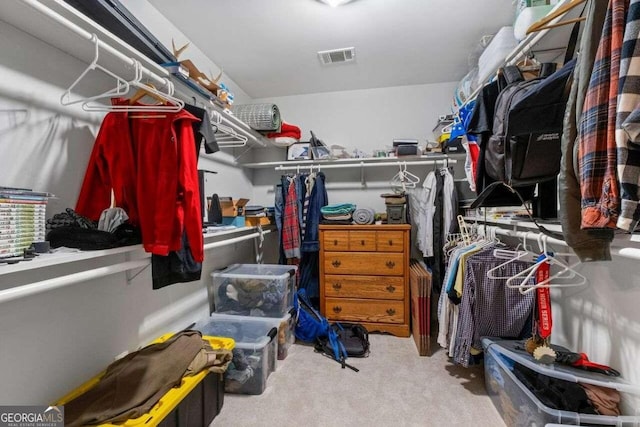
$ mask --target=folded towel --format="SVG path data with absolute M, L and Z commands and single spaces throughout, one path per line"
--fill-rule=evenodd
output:
M 352 204 L 348 203 L 339 204 L 327 205 L 320 209 L 322 214 L 349 214 L 355 210 L 356 206 Z
M 357 208 L 353 213 L 353 221 L 357 224 L 362 225 L 373 224 L 375 220 L 375 211 L 370 208 Z
M 331 215 L 323 214 L 323 216 L 326 220 L 333 221 L 342 221 L 346 220 L 350 221 L 352 219 L 352 215 L 350 213 L 346 214 L 333 214 Z

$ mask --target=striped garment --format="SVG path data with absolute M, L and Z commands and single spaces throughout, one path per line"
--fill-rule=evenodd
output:
M 610 0 L 608 9 L 582 112 L 578 133 L 578 163 L 580 178 L 582 218 L 581 225 L 582 229 L 597 228 L 615 228 L 619 207 L 619 192 L 616 174 L 616 147 L 615 132 L 620 63 L 626 14 L 629 6 L 629 0 Z
M 620 68 L 618 103 L 616 126 L 616 138 L 618 178 L 620 182 L 621 201 L 620 212 L 617 223 L 618 227 L 628 231 L 634 231 L 640 219 L 640 213 L 638 209 L 639 199 L 640 169 L 640 44 L 637 40 L 640 36 L 640 0 L 631 0 L 627 17 Z

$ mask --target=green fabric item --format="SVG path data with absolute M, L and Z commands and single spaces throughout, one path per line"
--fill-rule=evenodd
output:
M 332 215 L 341 214 L 347 214 L 351 213 L 356 209 L 355 205 L 348 203 L 339 204 L 327 205 L 320 209 L 322 214 L 334 214 Z

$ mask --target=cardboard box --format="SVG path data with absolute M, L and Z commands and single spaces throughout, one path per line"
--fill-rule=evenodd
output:
M 271 222 L 269 218 L 270 217 L 255 217 L 247 216 L 246 219 L 246 225 L 248 226 L 269 225 Z
M 244 213 L 244 206 L 246 206 L 250 199 L 245 199 L 243 198 L 234 200 L 230 197 L 220 197 L 220 203 L 222 210 L 222 217 L 229 217 L 242 216 Z

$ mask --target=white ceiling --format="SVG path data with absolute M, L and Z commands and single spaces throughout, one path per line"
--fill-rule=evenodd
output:
M 459 81 L 469 69 L 467 58 L 484 34 L 495 34 L 500 27 L 511 24 L 514 16 L 513 0 L 357 0 L 335 9 L 314 0 L 149 0 L 153 5 L 182 31 L 252 98 L 261 98 L 322 92 Z M 317 51 L 351 46 L 356 48 L 355 62 L 323 66 L 317 56 Z

